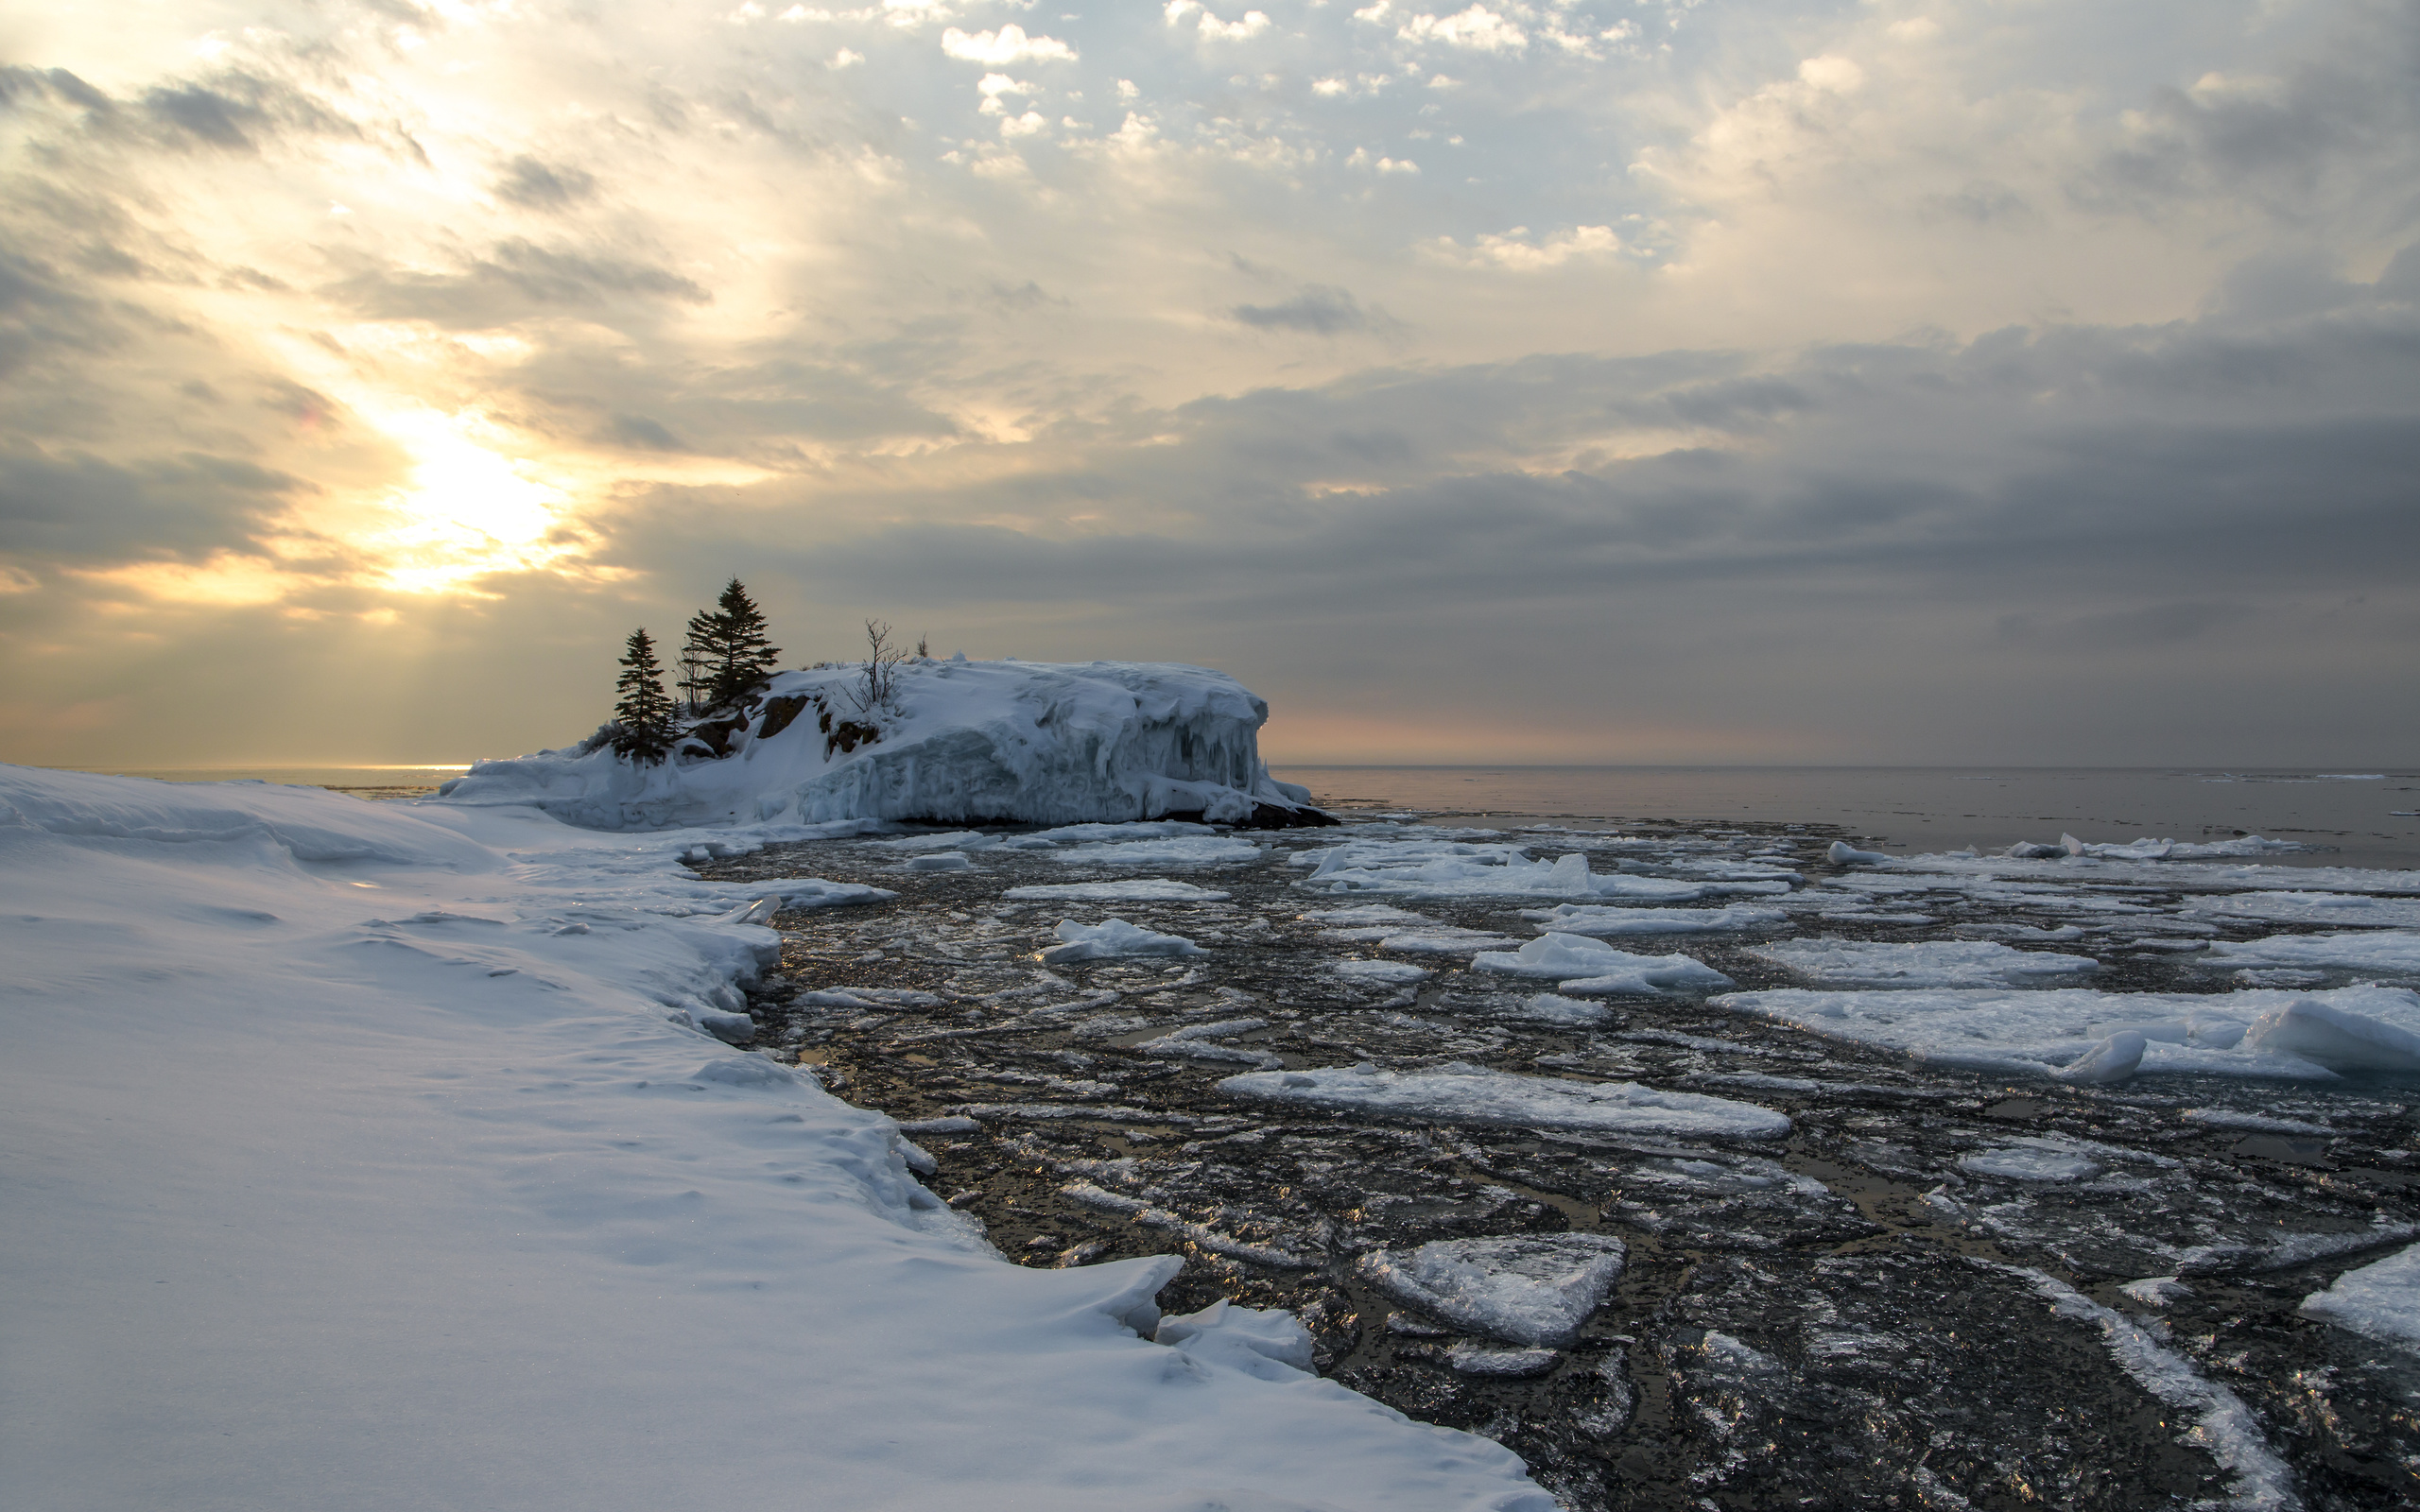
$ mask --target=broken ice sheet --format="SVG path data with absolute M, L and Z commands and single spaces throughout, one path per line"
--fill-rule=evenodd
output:
M 2043 952 L 2021 951 L 1994 941 L 1952 940 L 1892 943 L 1825 937 L 1749 948 L 1746 954 L 1780 966 L 1807 980 L 1826 984 L 1901 984 L 1912 987 L 1973 987 L 2014 984 L 2032 978 L 2094 971 L 2100 964 L 2091 958 Z
M 1513 1345 L 1547 1349 L 1568 1346 L 1620 1276 L 1626 1252 L 1621 1241 L 1610 1235 L 1570 1231 L 1563 1234 L 1433 1241 L 1408 1250 L 1377 1250 L 1362 1257 L 1357 1265 L 1366 1277 L 1391 1295 L 1453 1325 Z
M 1529 941 L 1513 952 L 1482 952 L 1473 959 L 1476 970 L 1561 981 L 1564 994 L 1603 995 L 1654 995 L 1733 986 L 1731 979 L 1685 954 L 1652 956 L 1629 954 L 1584 936 L 1549 933 Z
M 1681 1133 L 1738 1138 L 1773 1138 L 1789 1131 L 1788 1116 L 1753 1104 L 1694 1093 L 1665 1091 L 1630 1082 L 1595 1083 L 1512 1074 L 1458 1062 L 1423 1072 L 1391 1073 L 1365 1062 L 1354 1067 L 1253 1073 L 1226 1078 L 1218 1087 L 1229 1095 L 1380 1112 L 1461 1124 Z

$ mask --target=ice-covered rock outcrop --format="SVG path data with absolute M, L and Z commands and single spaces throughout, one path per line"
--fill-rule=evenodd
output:
M 863 669 L 842 666 L 778 674 L 741 707 L 700 725 L 662 766 L 635 766 L 596 742 L 510 760 L 482 761 L 440 791 L 443 801 L 475 805 L 528 804 L 579 826 L 612 829 L 794 817 L 802 824 L 852 819 L 1059 824 L 1178 817 L 1261 827 L 1330 822 L 1308 803 L 1308 790 L 1272 780 L 1256 748 L 1269 706 L 1223 673 L 1173 663 L 980 662 L 914 659 L 896 667 L 892 697 L 869 709 L 862 704 Z

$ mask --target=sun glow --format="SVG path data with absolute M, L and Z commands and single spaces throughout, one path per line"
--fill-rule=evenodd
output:
M 484 413 L 475 409 L 450 414 L 416 404 L 371 414 L 370 419 L 413 458 L 408 481 L 380 502 L 381 524 L 354 537 L 353 543 L 377 558 L 379 585 L 417 594 L 458 590 L 471 578 L 498 572 L 544 569 L 578 551 L 576 545 L 552 537 L 571 509 L 573 495 L 533 460 L 510 456 L 495 445 L 510 439 Z

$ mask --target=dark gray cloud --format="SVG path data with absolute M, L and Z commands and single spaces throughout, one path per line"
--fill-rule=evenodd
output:
M 1274 304 L 1239 304 L 1229 308 L 1229 318 L 1256 329 L 1289 331 L 1324 335 L 1367 332 L 1393 324 L 1382 312 L 1365 309 L 1349 290 L 1330 285 L 1311 284 L 1289 299 Z
M 593 175 L 573 166 L 550 165 L 526 154 L 512 159 L 493 186 L 498 198 L 526 208 L 544 211 L 559 211 L 594 196 L 597 183 Z
M 253 548 L 269 521 L 297 496 L 313 490 L 303 481 L 237 459 L 191 453 L 129 468 L 78 453 L 54 456 L 32 451 L 0 451 L 0 551 L 58 564 L 109 566 L 130 561 L 205 558 L 216 550 Z
M 700 304 L 712 301 L 711 291 L 690 278 L 667 268 L 611 251 L 548 248 L 519 238 L 500 241 L 485 254 L 468 259 L 457 272 L 433 273 L 388 267 L 361 271 L 332 285 L 322 292 L 369 318 L 424 319 L 440 325 L 466 329 L 493 328 L 536 316 L 588 311 L 655 301 Z

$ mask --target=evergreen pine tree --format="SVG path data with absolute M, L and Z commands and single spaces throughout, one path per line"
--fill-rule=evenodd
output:
M 617 755 L 648 765 L 660 764 L 668 752 L 673 739 L 673 703 L 661 685 L 662 671 L 646 629 L 635 629 L 627 642 L 616 690 L 622 695 L 614 712 L 618 730 L 613 743 Z
M 735 576 L 727 585 L 711 618 L 715 656 L 710 697 L 717 705 L 734 702 L 774 670 L 780 654 L 766 636 L 767 621 Z M 692 621 L 693 635 L 698 622 Z
M 683 676 L 679 682 L 683 713 L 692 717 L 701 716 L 717 701 L 714 696 L 716 676 L 722 660 L 720 648 L 723 637 L 720 614 L 708 609 L 691 617 L 686 627 L 686 640 L 679 659 Z

